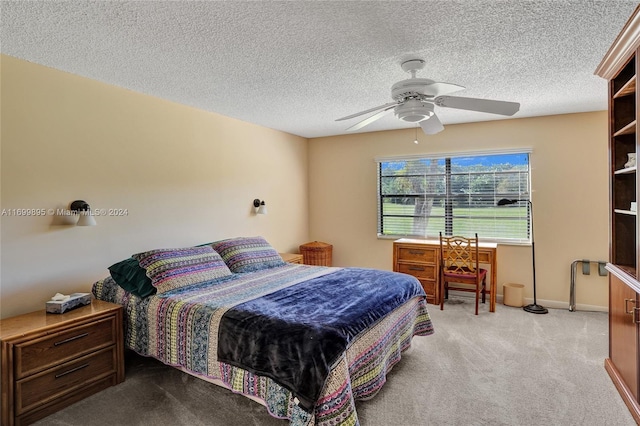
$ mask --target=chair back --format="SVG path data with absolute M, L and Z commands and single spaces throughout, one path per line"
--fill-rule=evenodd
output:
M 477 275 L 479 269 L 478 246 L 478 237 L 476 232 L 475 238 L 468 238 L 460 236 L 443 236 L 440 232 L 440 248 L 441 264 L 445 272 L 449 274 L 464 275 Z

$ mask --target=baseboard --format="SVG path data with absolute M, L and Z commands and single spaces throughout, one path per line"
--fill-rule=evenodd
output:
M 569 310 L 569 301 L 560 301 L 541 299 L 537 298 L 537 303 L 542 306 L 553 309 L 564 309 Z M 584 311 L 607 312 L 609 307 L 605 306 L 582 304 L 576 304 L 575 311 Z M 473 293 L 451 290 L 450 289 L 449 294 L 456 297 L 464 297 L 473 299 L 474 297 Z M 502 304 L 503 300 L 503 295 L 499 294 L 496 297 L 496 303 Z M 524 298 L 524 305 L 530 304 L 534 303 L 532 298 Z
M 551 300 L 537 299 L 538 304 L 548 308 L 557 309 L 569 309 L 569 301 L 557 301 Z M 606 306 L 592 305 L 576 303 L 575 311 L 587 311 L 604 312 L 608 312 L 608 307 Z M 533 303 L 533 299 L 525 298 L 525 304 L 529 304 Z

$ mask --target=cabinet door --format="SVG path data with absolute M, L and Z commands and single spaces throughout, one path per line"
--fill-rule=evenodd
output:
M 638 400 L 638 331 L 634 318 L 633 309 L 638 306 L 638 294 L 613 274 L 610 274 L 610 359 L 616 367 L 633 396 Z

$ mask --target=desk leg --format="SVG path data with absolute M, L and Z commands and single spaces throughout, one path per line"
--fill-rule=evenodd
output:
M 496 305 L 497 279 L 497 266 L 496 255 L 494 252 L 493 258 L 491 275 L 490 294 L 490 312 L 495 312 Z

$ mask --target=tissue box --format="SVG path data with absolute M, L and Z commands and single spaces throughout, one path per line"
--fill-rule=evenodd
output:
M 46 302 L 46 313 L 52 313 L 61 314 L 67 311 L 83 306 L 87 305 L 91 303 L 91 293 L 72 293 L 69 298 L 63 301 L 55 301 L 51 300 Z

